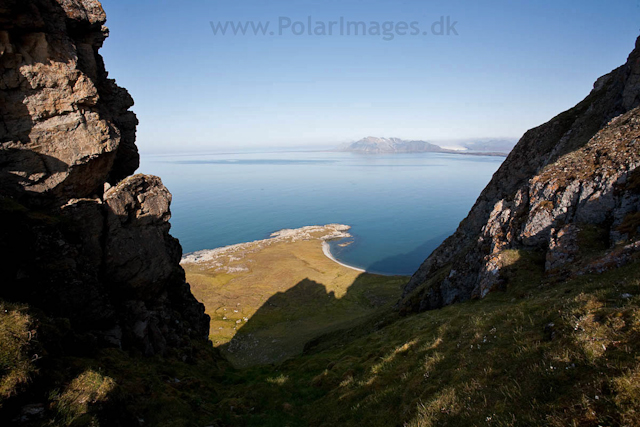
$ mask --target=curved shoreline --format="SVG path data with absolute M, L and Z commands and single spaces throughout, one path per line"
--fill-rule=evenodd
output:
M 288 242 L 294 242 L 300 240 L 313 240 L 317 239 L 322 241 L 340 239 L 351 237 L 348 231 L 351 227 L 346 225 L 338 224 L 329 224 L 322 226 L 307 226 L 296 229 L 284 229 L 271 233 L 269 238 L 225 246 L 212 249 L 206 249 L 184 254 L 181 259 L 180 263 L 202 263 L 215 261 L 218 257 L 231 255 L 235 253 L 250 250 L 258 250 L 275 243 Z M 313 236 L 313 233 L 326 233 L 321 236 Z
M 361 272 L 366 272 L 366 270 L 362 269 L 352 266 L 346 264 L 339 261 L 331 255 L 330 247 L 329 243 L 325 240 L 322 241 L 322 246 L 323 252 L 327 258 L 344 267 Z
M 324 226 L 308 226 L 296 229 L 284 229 L 271 233 L 270 237 L 266 239 L 226 246 L 213 249 L 207 249 L 185 254 L 181 260 L 180 264 L 201 264 L 211 263 L 216 267 L 229 269 L 229 267 L 222 264 L 217 260 L 222 257 L 228 257 L 233 260 L 235 255 L 239 256 L 236 260 L 244 258 L 243 252 L 260 250 L 275 243 L 288 242 L 294 242 L 300 240 L 305 240 L 316 239 L 321 241 L 323 254 L 330 260 L 343 267 L 363 273 L 367 270 L 346 264 L 337 260 L 332 254 L 330 246 L 328 242 L 332 240 L 341 240 L 352 236 L 347 232 L 350 228 L 350 226 L 339 224 L 329 224 Z M 321 236 L 313 236 L 312 233 L 319 233 L 317 232 L 327 233 Z

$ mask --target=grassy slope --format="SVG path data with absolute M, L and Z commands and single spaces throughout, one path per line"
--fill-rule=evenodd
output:
M 210 339 L 235 366 L 245 367 L 257 364 L 279 362 L 294 355 L 302 353 L 305 343 L 323 334 L 359 323 L 395 303 L 407 278 L 399 276 L 394 277 L 365 274 L 342 266 L 328 259 L 322 252 L 321 241 L 316 239 L 291 242 L 280 242 L 255 249 L 254 245 L 215 260 L 224 264 L 223 269 L 211 262 L 204 264 L 182 263 L 196 298 L 205 304 L 207 312 L 211 317 Z
M 587 275 L 568 280 L 543 277 L 540 257 L 515 251 L 506 291 L 491 294 L 486 298 L 403 318 L 389 309 L 349 330 L 335 331 L 316 339 L 304 354 L 277 365 L 264 365 L 241 370 L 233 369 L 217 356 L 214 349 L 201 348 L 189 364 L 174 358 L 136 358 L 117 350 L 106 350 L 91 358 L 62 357 L 35 362 L 49 381 L 42 391 L 49 425 L 115 425 L 143 419 L 145 425 L 174 426 L 200 425 L 259 426 L 391 426 L 487 426 L 591 426 L 640 425 L 640 261 L 600 275 Z M 23 337 L 14 341 L 16 349 L 24 348 L 30 325 L 21 314 L 24 308 L 9 307 L 1 316 L 0 328 Z M 34 372 L 33 366 L 19 369 L 24 373 Z
M 585 276 L 555 283 L 544 280 L 534 257 L 522 256 L 515 265 L 507 292 L 492 293 L 485 300 L 464 303 L 406 318 L 389 317 L 386 327 L 353 333 L 351 338 L 332 337 L 321 351 L 310 353 L 277 367 L 252 369 L 233 373 L 234 381 L 218 406 L 228 425 L 339 425 L 343 426 L 522 425 L 559 426 L 638 425 L 640 421 L 640 335 L 640 263 L 597 276 Z

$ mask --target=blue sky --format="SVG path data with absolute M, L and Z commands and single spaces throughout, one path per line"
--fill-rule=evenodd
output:
M 248 147 L 329 146 L 371 135 L 411 139 L 440 140 L 482 137 L 520 137 L 526 130 L 544 122 L 580 101 L 591 89 L 595 79 L 623 63 L 640 33 L 640 0 L 579 1 L 547 0 L 402 1 L 326 0 L 289 1 L 205 0 L 192 1 L 144 0 L 103 0 L 111 33 L 102 50 L 110 76 L 130 91 L 136 102 L 134 110 L 139 116 L 138 145 L 142 152 L 225 150 Z M 293 35 L 290 28 L 278 36 L 280 16 L 306 24 L 310 15 L 313 23 L 337 20 L 373 22 L 417 22 L 421 32 L 430 32 L 431 23 L 449 15 L 458 35 L 398 35 L 386 42 L 381 36 Z M 210 21 L 268 22 L 275 35 L 213 35 Z

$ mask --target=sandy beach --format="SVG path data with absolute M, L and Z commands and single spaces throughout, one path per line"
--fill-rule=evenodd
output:
M 324 241 L 340 239 L 352 237 L 348 232 L 351 227 L 346 225 L 338 224 L 329 224 L 322 226 L 308 226 L 296 229 L 284 229 L 271 233 L 270 238 L 212 249 L 201 250 L 183 255 L 181 263 L 208 263 L 213 262 L 220 258 L 229 256 L 235 253 L 242 254 L 248 251 L 254 251 L 259 250 L 271 245 L 279 243 L 287 242 L 291 243 L 302 240 L 319 240 Z M 331 255 L 326 255 L 334 261 L 337 262 Z
M 210 340 L 235 367 L 245 367 L 279 362 L 304 351 L 305 343 L 318 336 L 346 327 L 351 327 L 383 306 L 395 303 L 400 295 L 401 285 L 407 278 L 369 274 L 365 270 L 345 264 L 335 259 L 329 242 L 342 243 L 341 239 L 350 238 L 349 225 L 329 224 L 276 231 L 269 238 L 185 255 L 181 263 L 194 296 L 203 303 L 210 318 Z
M 345 264 L 335 259 L 331 253 L 329 243 L 325 240 L 326 241 L 322 241 L 322 245 L 323 251 L 326 257 L 340 265 L 347 268 L 358 271 L 362 272 L 366 272 L 366 270 Z
M 333 256 L 328 241 L 352 237 L 348 232 L 350 226 L 339 224 L 328 224 L 323 226 L 308 226 L 296 229 L 286 229 L 277 231 L 271 234 L 269 238 L 246 243 L 242 243 L 214 249 L 204 250 L 186 254 L 182 257 L 181 264 L 205 264 L 225 270 L 229 273 L 234 273 L 247 270 L 246 266 L 229 267 L 226 262 L 219 262 L 224 258 L 231 257 L 230 261 L 243 259 L 247 253 L 251 253 L 277 243 L 287 242 L 291 243 L 301 240 L 320 240 L 322 244 L 322 249 L 325 256 L 332 261 L 344 267 L 361 272 L 366 272 L 366 270 L 345 264 L 339 261 Z

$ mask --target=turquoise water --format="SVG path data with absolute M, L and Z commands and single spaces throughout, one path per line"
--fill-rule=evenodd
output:
M 334 152 L 271 152 L 255 153 L 142 156 L 141 172 L 160 176 L 173 195 L 172 210 L 172 234 L 180 240 L 185 253 L 266 238 L 271 232 L 286 228 L 339 223 L 352 226 L 353 244 L 345 247 L 332 243 L 332 254 L 342 262 L 374 272 L 389 274 L 412 274 L 432 251 L 456 229 L 503 160 L 501 157 L 471 156 L 433 153 L 382 155 L 364 155 Z

